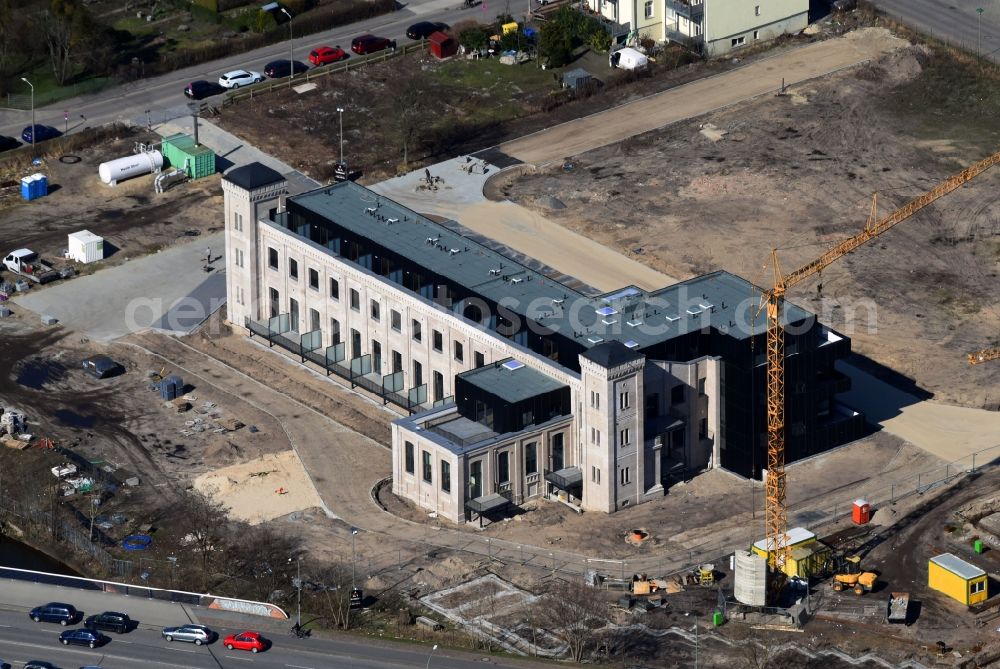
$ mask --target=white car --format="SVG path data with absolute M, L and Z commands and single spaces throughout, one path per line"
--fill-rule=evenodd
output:
M 221 75 L 218 81 L 219 85 L 228 89 L 235 89 L 245 85 L 250 85 L 261 82 L 265 79 L 260 73 L 251 71 L 241 70 L 234 70 Z

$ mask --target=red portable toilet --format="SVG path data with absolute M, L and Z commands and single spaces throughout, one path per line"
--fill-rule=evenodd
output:
M 866 524 L 870 521 L 871 511 L 871 507 L 870 503 L 863 499 L 858 499 L 854 501 L 852 509 L 852 519 L 855 524 Z
M 429 36 L 430 50 L 433 55 L 440 59 L 448 58 L 453 56 L 457 53 L 458 45 L 455 39 L 440 31 L 436 31 Z

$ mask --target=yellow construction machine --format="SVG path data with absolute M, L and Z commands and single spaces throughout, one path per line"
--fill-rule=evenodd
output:
M 860 556 L 851 556 L 843 559 L 838 569 L 834 572 L 832 584 L 834 591 L 840 592 L 845 590 L 852 589 L 856 595 L 861 595 L 872 590 L 877 582 L 878 577 L 876 573 L 862 570 L 860 564 Z

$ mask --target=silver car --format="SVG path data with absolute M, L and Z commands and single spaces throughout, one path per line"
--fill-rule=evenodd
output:
M 258 72 L 242 70 L 234 70 L 221 75 L 218 81 L 219 85 L 228 89 L 235 89 L 241 86 L 250 85 L 263 81 L 264 77 Z
M 192 642 L 198 646 L 209 643 L 215 638 L 215 633 L 206 626 L 194 624 L 188 624 L 180 626 L 163 628 L 162 632 L 163 637 L 167 642 L 178 641 Z

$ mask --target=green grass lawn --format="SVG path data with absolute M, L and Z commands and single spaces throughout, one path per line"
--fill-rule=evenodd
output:
M 473 90 L 488 90 L 492 95 L 513 94 L 544 89 L 553 87 L 554 83 L 552 72 L 539 69 L 533 61 L 519 65 L 503 65 L 496 59 L 462 60 L 450 60 L 434 70 L 434 75 L 440 82 Z

